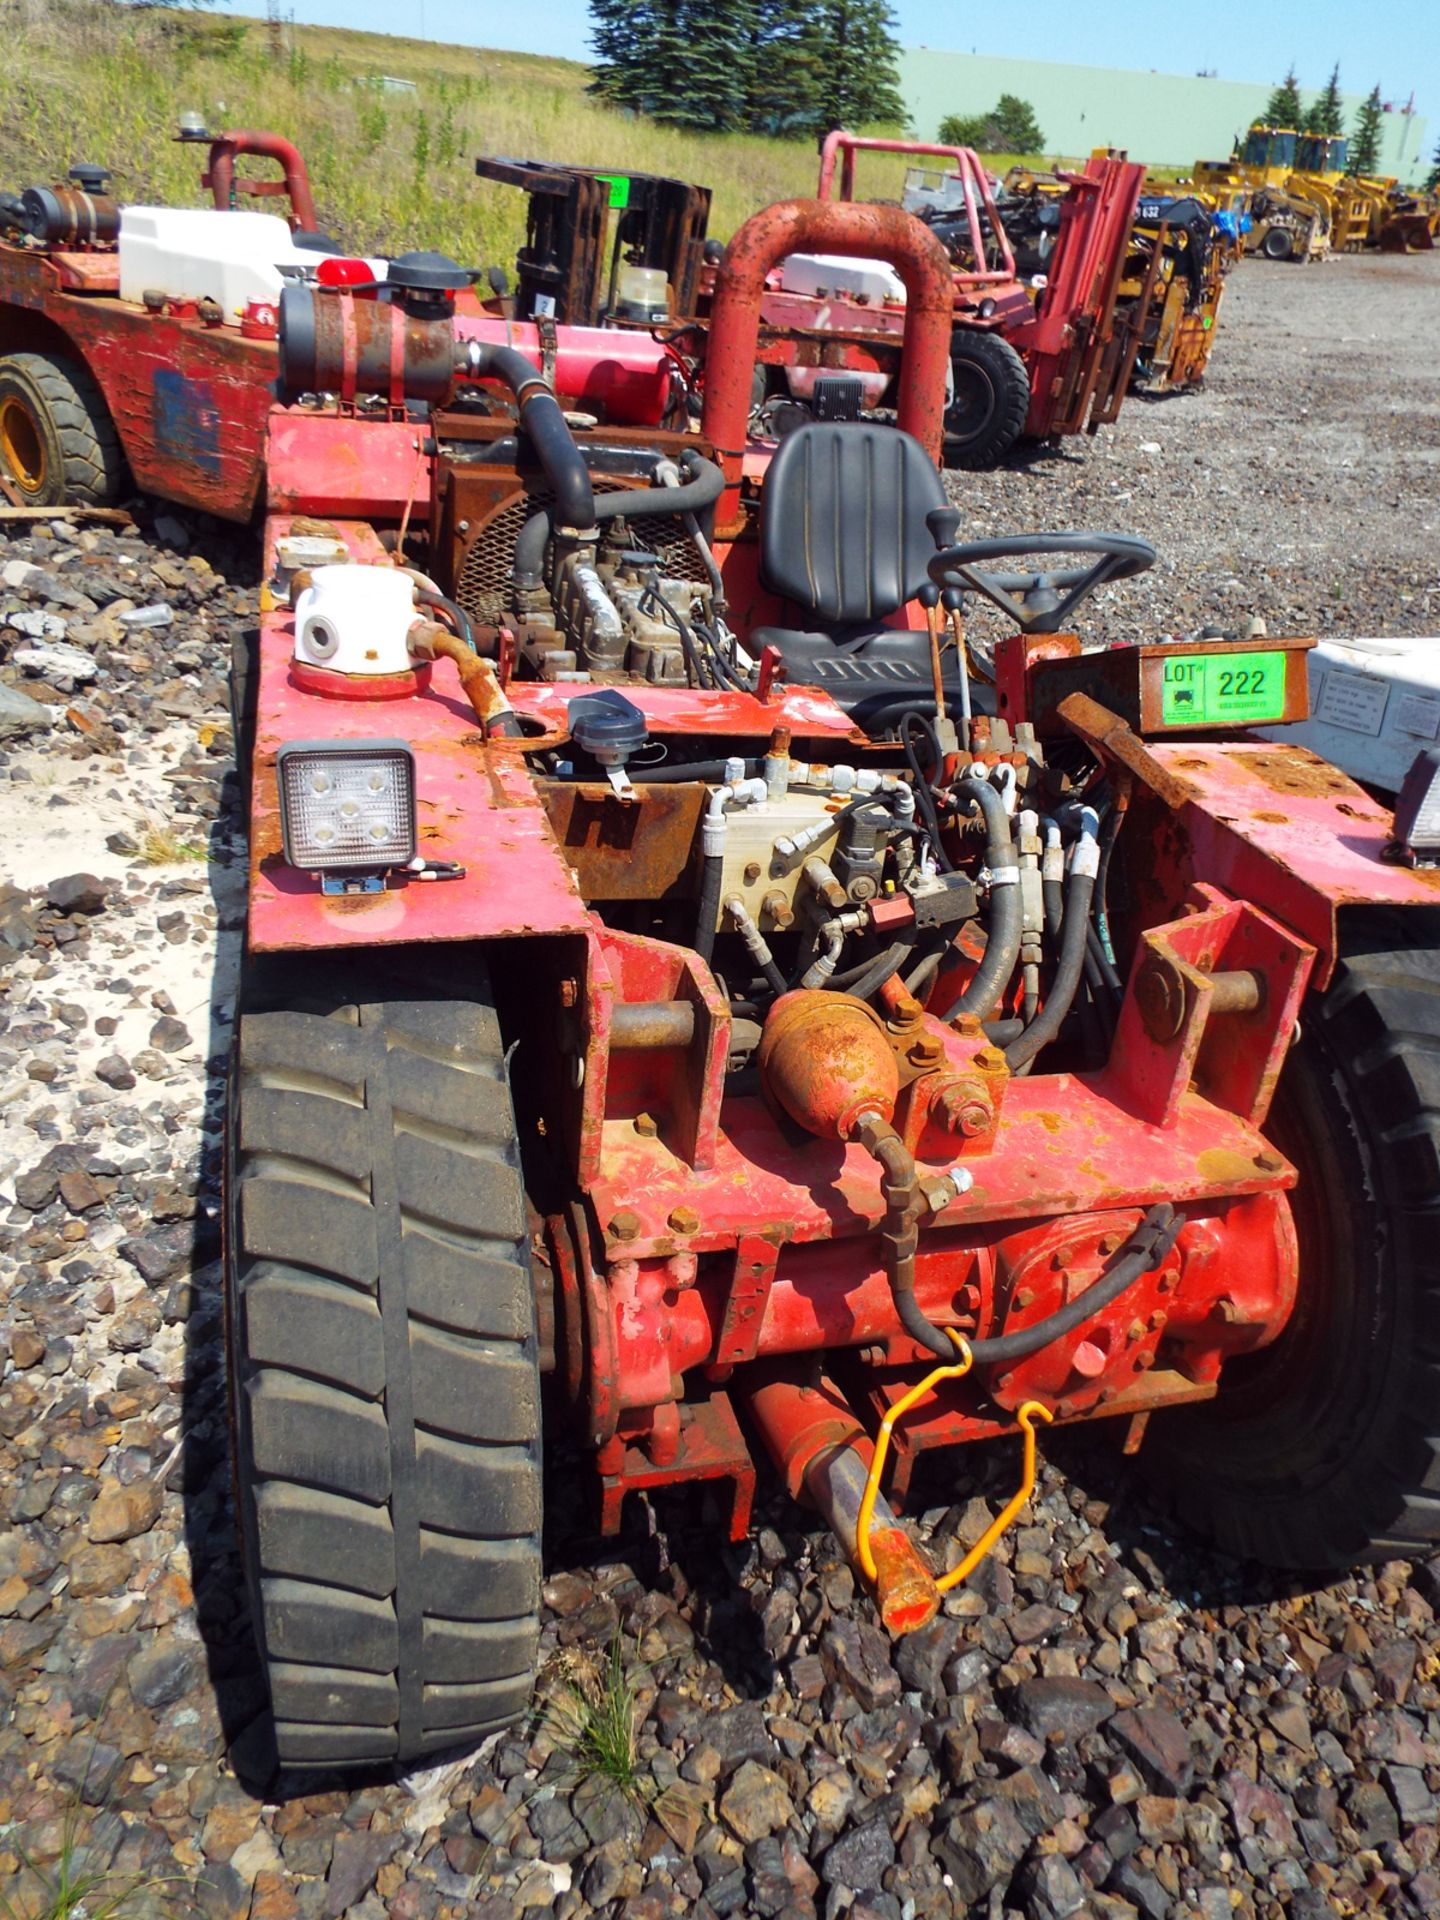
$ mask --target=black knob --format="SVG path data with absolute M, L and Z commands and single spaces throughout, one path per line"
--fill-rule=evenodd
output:
M 961 516 L 959 510 L 953 506 L 943 506 L 930 510 L 926 515 L 926 523 L 938 550 L 942 550 L 954 544 Z
M 934 582 L 928 581 L 920 587 L 916 596 L 921 606 L 927 609 L 935 607 L 938 603 L 940 598 L 940 591 Z
M 509 279 L 508 275 L 503 267 L 497 265 L 489 268 L 487 272 L 487 283 L 492 293 L 498 297 L 504 298 L 509 292 Z
M 963 590 L 955 586 L 947 586 L 943 591 L 941 598 L 943 607 L 949 612 L 962 611 L 964 603 Z

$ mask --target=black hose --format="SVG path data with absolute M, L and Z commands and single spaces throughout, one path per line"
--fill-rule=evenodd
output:
M 937 861 L 942 871 L 949 872 L 954 870 L 941 841 L 941 828 L 935 803 L 930 777 L 921 766 L 914 748 L 913 736 L 916 731 L 923 733 L 931 752 L 934 772 L 938 775 L 943 769 L 943 756 L 935 729 L 925 714 L 908 709 L 897 722 L 902 748 L 913 776 L 913 790 L 917 807 L 928 831 Z
M 719 782 L 724 780 L 728 764 L 720 760 L 666 763 L 651 767 L 637 766 L 633 761 L 627 764 L 626 772 L 633 784 L 660 783 L 676 783 L 688 781 Z M 754 777 L 758 772 L 760 763 L 757 759 L 744 762 L 745 777 Z
M 846 990 L 856 998 L 866 1000 L 891 978 L 911 951 L 912 941 L 902 940 L 894 943 L 882 954 L 871 962 L 857 980 Z
M 957 1349 L 947 1334 L 929 1321 L 919 1306 L 913 1291 L 892 1287 L 892 1297 L 898 1318 L 904 1330 L 916 1343 L 937 1356 L 954 1361 Z
M 991 919 L 984 957 L 972 981 L 940 1017 L 947 1022 L 961 1013 L 989 1014 L 1008 983 L 1019 955 L 1023 929 L 1023 912 L 1010 824 L 1001 795 L 988 782 L 966 781 L 955 790 L 960 800 L 978 806 L 984 814 L 987 833 L 986 861 L 992 871 L 1011 870 L 1010 882 L 991 887 Z
M 994 1045 L 1003 1046 L 1015 1039 L 1025 1030 L 1025 1022 L 1019 1018 L 1005 1018 L 983 1022 L 983 1030 L 987 1041 Z
M 1062 930 L 1064 917 L 1063 900 L 1063 880 L 1042 879 L 1042 894 L 1045 930 L 1053 938 L 1057 938 Z
M 588 520 L 570 519 L 558 497 L 555 506 L 541 509 L 525 522 L 516 541 L 512 565 L 512 577 L 516 585 L 528 589 L 542 584 L 544 554 L 555 524 L 591 527 L 615 518 L 639 519 L 709 509 L 724 489 L 724 471 L 693 449 L 685 449 L 680 460 L 693 477 L 679 487 L 622 488 L 596 498 L 592 494 Z M 565 432 L 571 447 L 580 455 L 566 427 Z M 584 470 L 587 491 L 590 485 L 588 470 Z
M 724 862 L 722 853 L 704 857 L 694 949 L 707 964 L 713 953 L 722 886 Z
M 459 604 L 437 591 L 417 585 L 415 598 L 420 604 L 437 608 L 448 616 L 457 634 L 474 651 L 478 651 L 472 624 L 468 615 Z
M 1094 960 L 1101 980 L 1110 993 L 1119 999 L 1123 993 L 1123 985 L 1117 970 L 1106 954 L 1098 931 L 1092 920 L 1087 930 L 1087 947 Z M 1096 887 L 1096 898 L 1098 899 L 1100 881 L 1097 874 Z
M 1029 1062 L 1058 1034 L 1074 1000 L 1084 967 L 1088 947 L 1087 936 L 1091 903 L 1095 882 L 1093 874 L 1075 870 L 1073 864 L 1066 895 L 1061 951 L 1056 973 L 1041 1013 L 1004 1052 L 1012 1073 Z
M 1078 1328 L 1146 1274 L 1158 1267 L 1171 1250 L 1185 1221 L 1168 1202 L 1152 1206 L 1109 1268 L 1065 1306 L 1039 1322 L 1006 1335 L 969 1343 L 974 1363 L 992 1365 L 1010 1363 L 1026 1357 Z
M 519 420 L 534 449 L 555 498 L 553 511 L 563 525 L 587 529 L 594 525 L 596 504 L 589 471 L 552 390 L 534 365 L 519 350 L 497 343 L 478 342 L 469 344 L 469 370 L 477 377 L 496 377 L 509 387 L 517 403 Z M 540 585 L 538 565 L 528 586 Z

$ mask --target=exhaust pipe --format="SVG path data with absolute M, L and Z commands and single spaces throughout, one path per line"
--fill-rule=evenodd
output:
M 836 1535 L 858 1574 L 865 1579 L 857 1548 L 859 1518 L 872 1452 L 869 1437 L 835 1385 L 823 1376 L 816 1386 L 799 1385 L 789 1378 L 775 1377 L 748 1384 L 744 1390 L 749 1410 L 792 1499 L 803 1499 L 818 1510 Z M 934 1576 L 881 1494 L 875 1500 L 868 1542 L 875 1567 L 874 1596 L 883 1624 L 894 1637 L 921 1629 L 937 1615 L 941 1596 Z

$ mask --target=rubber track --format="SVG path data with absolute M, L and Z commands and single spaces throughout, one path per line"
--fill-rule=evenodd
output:
M 123 450 L 102 391 L 84 364 L 68 356 L 21 352 L 6 356 L 0 363 L 0 374 L 8 367 L 17 370 L 42 399 L 54 425 L 62 456 L 63 486 L 48 484 L 38 504 L 110 505 L 120 494 L 125 470 Z
M 407 1761 L 511 1723 L 529 1703 L 538 1634 L 540 1483 L 538 1375 L 522 1186 L 498 1026 L 483 1004 L 420 1000 L 345 1007 L 330 1016 L 285 1010 L 242 1017 L 233 1120 L 233 1309 L 242 1513 L 259 1639 L 267 1668 L 282 1765 Z

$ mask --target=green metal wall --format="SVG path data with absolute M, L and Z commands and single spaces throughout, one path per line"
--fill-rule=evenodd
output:
M 1234 138 L 1261 112 L 1273 86 L 1151 72 L 1115 70 L 908 47 L 900 57 L 901 87 L 917 137 L 934 138 L 941 120 L 950 113 L 977 114 L 992 108 L 1002 93 L 1012 93 L 1031 102 L 1044 135 L 1046 154 L 1081 157 L 1097 146 L 1114 145 L 1149 164 L 1175 168 L 1229 155 Z M 1400 112 L 1406 101 L 1400 97 L 1382 120 L 1382 173 L 1422 179 L 1428 170 L 1430 148 L 1423 116 Z M 1345 94 L 1343 98 L 1347 132 L 1364 95 Z

